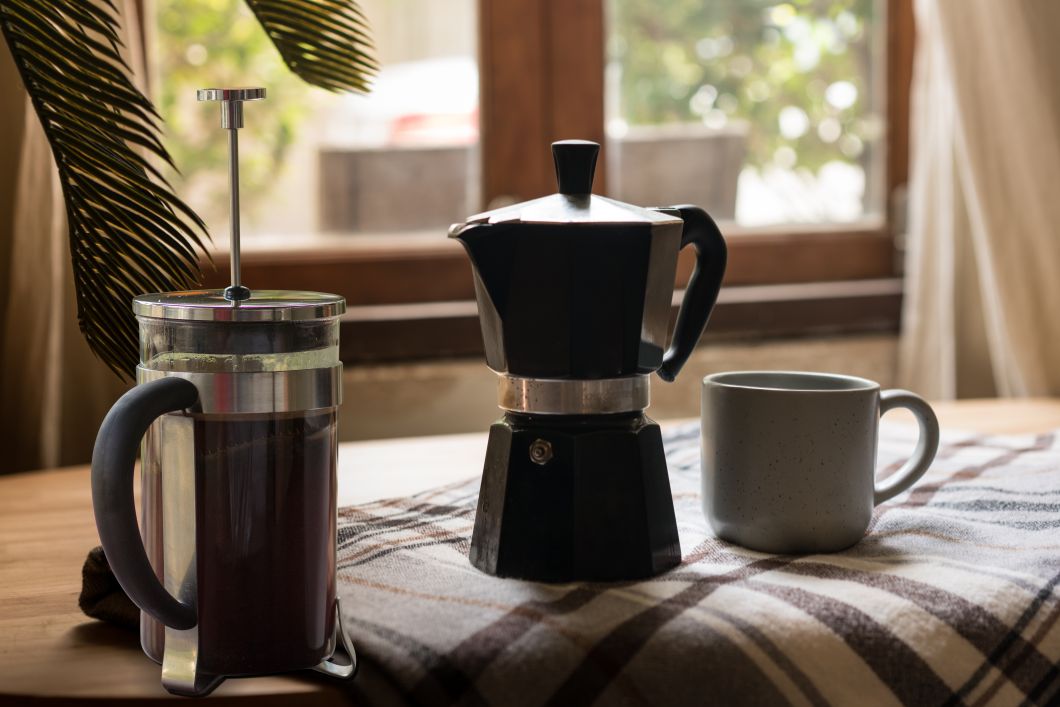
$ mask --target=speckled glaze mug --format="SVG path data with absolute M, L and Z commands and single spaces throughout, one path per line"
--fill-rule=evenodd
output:
M 868 526 L 874 507 L 911 487 L 926 471 L 936 455 L 939 438 L 938 422 L 932 408 L 920 397 L 903 389 L 882 391 L 876 382 L 856 377 L 820 373 L 748 371 L 714 374 L 704 379 L 702 393 L 702 500 L 705 517 L 718 537 L 754 550 L 786 554 L 840 551 L 860 541 Z M 895 473 L 879 483 L 874 479 L 880 415 L 898 406 L 909 409 L 918 419 L 920 433 L 914 456 Z

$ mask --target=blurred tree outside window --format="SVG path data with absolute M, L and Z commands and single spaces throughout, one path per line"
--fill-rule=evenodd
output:
M 204 217 L 214 233 L 225 233 L 228 216 L 228 147 L 220 125 L 217 104 L 197 102 L 197 88 L 232 86 L 266 86 L 268 99 L 245 106 L 245 128 L 240 131 L 241 194 L 244 210 L 252 216 L 273 191 L 271 187 L 314 106 L 327 92 L 307 86 L 285 67 L 273 45 L 242 0 L 159 0 L 156 4 L 155 78 L 156 102 L 165 121 L 166 145 L 181 173 L 171 177 L 187 201 Z
M 797 222 L 852 222 L 879 214 L 882 208 L 884 0 L 602 0 L 607 16 L 607 158 L 610 195 L 647 206 L 688 201 L 705 205 L 715 216 L 751 226 Z M 242 0 L 155 0 L 153 91 L 166 125 L 166 143 L 182 173 L 172 178 L 181 195 L 205 218 L 213 233 L 225 233 L 228 219 L 227 149 L 215 106 L 196 102 L 195 89 L 209 86 L 260 85 L 268 88 L 268 100 L 246 106 L 246 126 L 240 133 L 243 218 L 248 239 L 277 234 L 285 239 L 322 232 L 341 234 L 435 232 L 477 210 L 478 78 L 475 0 L 362 0 L 383 67 L 370 96 L 340 96 L 307 86 L 288 71 Z
M 240 131 L 241 205 L 246 243 L 276 242 L 289 244 L 326 231 L 342 235 L 428 230 L 443 233 L 448 224 L 465 217 L 474 194 L 476 171 L 469 169 L 477 139 L 476 0 L 358 0 L 369 22 L 382 68 L 368 96 L 334 94 L 305 84 L 289 71 L 243 0 L 156 0 L 154 4 L 154 93 L 165 127 L 165 143 L 181 172 L 171 177 L 180 194 L 207 222 L 219 248 L 225 248 L 228 219 L 228 152 L 216 105 L 197 102 L 196 89 L 213 86 L 265 86 L 268 98 L 245 106 L 245 127 Z M 416 173 L 429 175 L 420 181 L 409 176 Z
M 879 213 L 882 208 L 884 8 L 880 0 L 709 0 L 608 0 L 608 133 L 621 150 L 623 137 L 640 132 L 665 136 L 679 133 L 682 126 L 706 145 L 712 135 L 741 135 L 742 166 L 727 176 L 710 172 L 710 164 L 701 165 L 702 179 L 738 179 L 734 214 L 738 222 L 749 225 L 801 222 L 853 221 Z M 673 160 L 730 154 L 704 148 Z M 637 169 L 626 160 L 620 160 L 623 170 Z

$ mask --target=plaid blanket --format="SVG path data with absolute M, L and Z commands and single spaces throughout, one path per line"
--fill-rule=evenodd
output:
M 856 547 L 836 555 L 774 556 L 749 551 L 713 538 L 700 511 L 698 430 L 694 425 L 663 430 L 684 557 L 681 566 L 652 580 L 628 583 L 552 585 L 490 577 L 472 568 L 467 559 L 478 487 L 477 478 L 424 493 L 340 510 L 338 582 L 345 622 L 367 669 L 353 686 L 365 703 L 540 705 L 774 705 L 973 705 L 1060 704 L 1060 443 L 1056 434 L 1033 437 L 992 437 L 946 433 L 936 463 L 918 486 L 877 509 L 868 536 Z M 883 425 L 880 458 L 886 474 L 911 452 L 915 429 Z

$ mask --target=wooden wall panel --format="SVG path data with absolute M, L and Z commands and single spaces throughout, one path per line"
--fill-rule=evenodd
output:
M 912 5 L 913 0 L 889 0 L 887 18 L 888 36 L 887 49 L 888 53 L 887 104 L 888 133 L 887 172 L 888 198 L 892 195 L 895 188 L 907 183 L 910 141 L 909 110 L 916 30 Z
M 482 190 L 484 207 L 499 199 L 512 203 L 555 192 L 556 188 L 549 144 L 556 139 L 579 138 L 603 142 L 604 38 L 603 9 L 601 0 L 480 0 L 480 132 L 482 163 Z M 602 162 L 597 171 L 596 192 L 604 191 Z
M 547 142 L 564 139 L 587 139 L 604 145 L 605 137 L 604 93 L 605 47 L 605 30 L 602 0 L 549 0 L 544 4 L 548 9 L 548 22 L 546 59 L 548 68 L 547 77 L 549 100 L 547 111 L 549 131 Z M 602 149 L 597 165 L 593 191 L 599 194 L 606 194 L 606 149 Z M 548 194 L 556 190 L 554 181 L 548 185 Z

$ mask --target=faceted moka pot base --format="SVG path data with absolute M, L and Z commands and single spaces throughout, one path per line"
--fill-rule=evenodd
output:
M 659 426 L 639 412 L 610 415 L 566 416 L 508 413 L 491 427 L 470 552 L 471 563 L 484 572 L 498 576 L 550 582 L 631 580 L 654 576 L 680 563 L 681 554 L 664 452 Z

